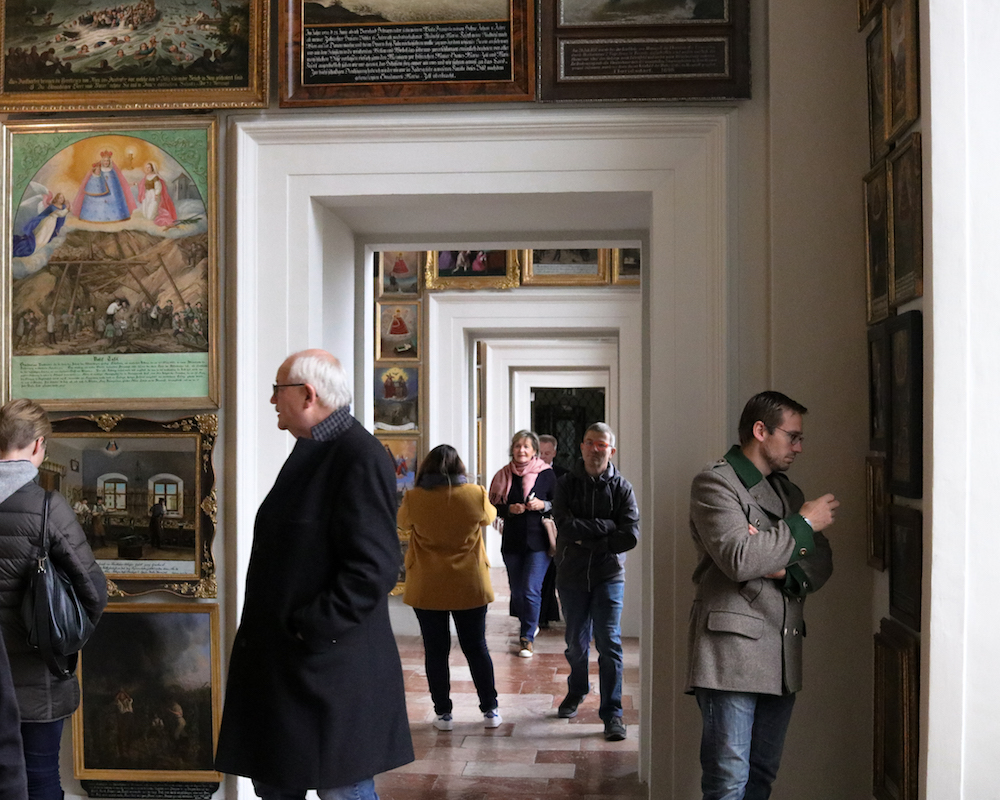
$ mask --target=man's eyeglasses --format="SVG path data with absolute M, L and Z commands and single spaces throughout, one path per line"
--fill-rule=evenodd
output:
M 600 452 L 604 452 L 611 448 L 611 446 L 608 442 L 600 441 L 584 440 L 584 445 Z
M 786 430 L 779 427 L 774 428 L 781 431 L 787 435 L 792 446 L 805 442 L 804 441 L 804 435 L 798 432 L 791 432 Z
M 283 388 L 305 386 L 305 383 L 291 383 L 287 384 L 272 384 L 272 395 L 277 394 L 278 390 Z

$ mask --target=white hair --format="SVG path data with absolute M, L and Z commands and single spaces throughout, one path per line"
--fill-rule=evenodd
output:
M 351 404 L 352 394 L 347 374 L 337 359 L 315 355 L 304 355 L 295 359 L 290 366 L 287 379 L 289 383 L 308 383 L 315 389 L 319 403 L 334 410 Z

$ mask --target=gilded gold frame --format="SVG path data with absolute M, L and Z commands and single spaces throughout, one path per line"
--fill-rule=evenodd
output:
M 605 248 L 584 248 L 588 250 L 597 250 L 597 262 L 556 262 L 541 269 L 536 260 L 538 253 L 554 249 L 553 248 L 524 250 L 524 268 L 521 282 L 525 285 L 577 286 L 608 285 L 611 270 L 612 250 Z M 560 252 L 579 250 L 579 248 L 569 248 Z
M 616 248 L 612 250 L 612 268 L 611 283 L 614 285 L 637 286 L 641 285 L 642 265 L 642 255 L 641 248 Z M 627 274 L 623 275 L 624 263 L 626 257 L 625 252 L 635 250 L 638 265 L 638 275 Z
M 520 251 L 514 250 L 506 250 L 506 272 L 502 275 L 485 275 L 478 277 L 470 274 L 459 277 L 451 276 L 442 276 L 438 275 L 439 263 L 439 252 L 445 251 L 432 251 L 428 254 L 424 285 L 427 290 L 468 289 L 511 289 L 520 285 Z M 480 248 L 468 248 L 472 251 Z

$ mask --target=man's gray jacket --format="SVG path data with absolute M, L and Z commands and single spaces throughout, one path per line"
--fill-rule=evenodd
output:
M 773 473 L 766 479 L 736 445 L 726 457 L 706 467 L 694 479 L 691 492 L 690 526 L 699 560 L 693 576 L 696 592 L 689 619 L 689 657 L 687 691 L 699 688 L 778 695 L 800 690 L 802 681 L 802 640 L 806 633 L 803 611 L 805 596 L 819 589 L 832 574 L 832 553 L 826 537 L 812 529 L 798 512 L 804 501 L 803 493 L 782 473 Z M 779 579 L 764 577 L 785 568 L 786 577 Z

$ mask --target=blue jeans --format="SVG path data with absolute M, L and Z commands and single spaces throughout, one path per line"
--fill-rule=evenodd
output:
M 485 637 L 486 605 L 478 608 L 456 611 L 414 609 L 420 626 L 425 652 L 425 669 L 435 714 L 440 715 L 451 713 L 453 706 L 450 697 L 450 671 L 448 662 L 451 645 L 449 614 L 454 618 L 460 646 L 467 660 L 480 703 L 480 710 L 485 713 L 497 708 L 497 694 L 494 681 L 494 670 Z
M 331 789 L 316 789 L 319 800 L 379 800 L 374 785 L 374 780 L 369 778 L 358 783 Z M 263 800 L 304 800 L 307 790 L 281 790 L 260 783 L 254 779 L 253 783 L 255 792 Z
M 62 800 L 63 792 L 60 781 L 59 760 L 60 745 L 64 720 L 57 720 L 48 722 L 26 722 L 21 724 L 29 800 Z
M 502 552 L 507 571 L 511 594 L 511 614 L 518 617 L 520 621 L 520 637 L 533 642 L 539 620 L 543 581 L 551 559 L 545 551 L 534 551 L 528 550 L 522 553 L 510 552 Z
M 703 728 L 701 744 L 702 788 L 704 800 L 767 800 L 771 794 L 771 786 L 777 775 L 788 725 L 796 697 L 794 693 L 777 696 L 761 694 L 733 692 L 696 688 L 695 693 L 703 717 Z
M 570 667 L 568 682 L 568 693 L 583 696 L 589 692 L 589 647 L 592 634 L 598 653 L 600 700 L 599 716 L 603 721 L 622 716 L 621 698 L 622 694 L 623 654 L 621 642 L 620 621 L 623 604 L 624 581 L 602 583 L 589 590 L 559 587 L 559 595 L 566 624 L 566 657 Z

